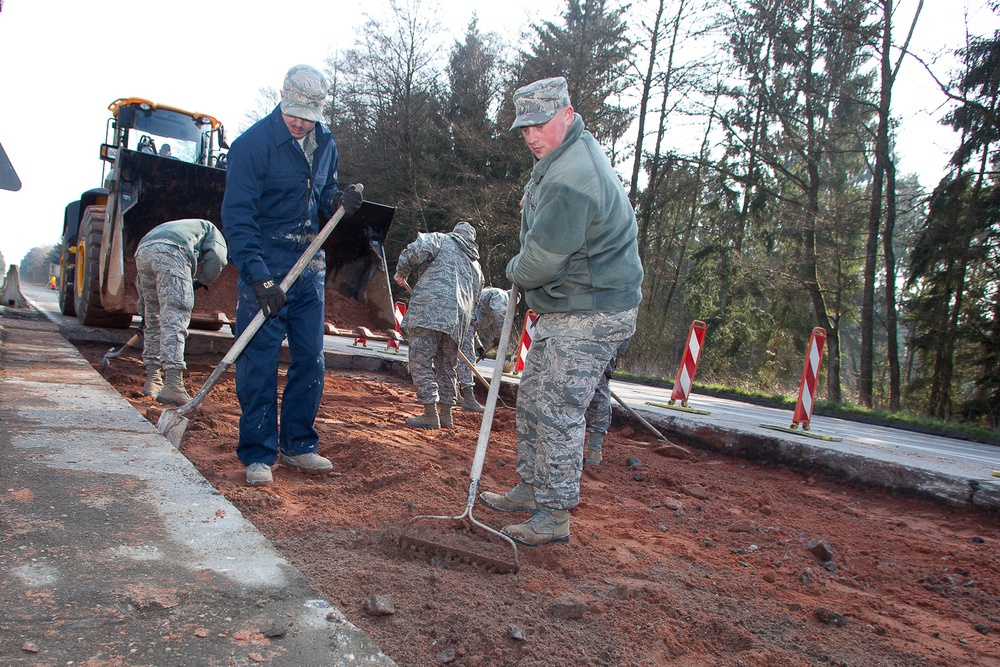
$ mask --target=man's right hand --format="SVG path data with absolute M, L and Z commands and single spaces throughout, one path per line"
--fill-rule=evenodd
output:
M 286 294 L 272 278 L 268 278 L 254 283 L 254 290 L 260 304 L 262 310 L 265 317 L 274 317 L 287 300 Z

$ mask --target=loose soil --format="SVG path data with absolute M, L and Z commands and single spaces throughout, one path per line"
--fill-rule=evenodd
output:
M 273 486 L 249 489 L 235 453 L 239 411 L 232 372 L 226 374 L 191 418 L 181 449 L 209 481 L 251 520 L 318 590 L 401 666 L 530 666 L 581 665 L 714 667 L 721 665 L 776 667 L 808 665 L 879 666 L 1000 666 L 1000 571 L 997 567 L 1000 517 L 841 485 L 791 471 L 702 451 L 685 460 L 618 416 L 605 442 L 605 462 L 584 469 L 580 506 L 573 511 L 570 544 L 518 549 L 522 566 L 519 574 L 499 574 L 462 562 L 411 552 L 398 546 L 397 538 L 412 515 L 461 515 L 467 501 L 471 463 L 480 428 L 481 415 L 456 410 L 454 427 L 428 431 L 404 427 L 404 418 L 419 411 L 408 381 L 380 373 L 330 371 L 317 423 L 321 454 L 333 460 L 335 473 L 316 479 L 276 466 Z M 515 412 L 498 405 L 480 488 L 503 491 L 515 483 Z M 155 425 L 163 406 L 139 394 L 144 371 L 134 352 L 113 360 L 106 379 Z M 510 560 L 514 550 L 477 530 L 464 535 L 457 520 L 424 520 L 414 524 L 424 534 Z M 189 358 L 188 385 L 192 394 L 204 383 L 218 359 Z M 497 529 L 526 516 L 492 511 L 477 503 L 473 515 Z M 85 357 L 97 368 L 107 345 L 80 345 Z M 376 615 L 375 595 L 395 613 Z

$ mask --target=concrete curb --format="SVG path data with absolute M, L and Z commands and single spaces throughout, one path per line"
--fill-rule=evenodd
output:
M 5 548 L 0 554 L 0 631 L 0 653 L 9 665 L 62 664 L 251 665 L 262 661 L 275 665 L 395 665 L 371 640 L 309 586 L 305 578 L 140 414 L 106 382 L 48 320 L 4 317 L 0 338 L 0 473 L 6 493 L 0 502 Z

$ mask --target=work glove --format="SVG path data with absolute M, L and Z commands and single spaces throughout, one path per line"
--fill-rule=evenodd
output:
M 362 205 L 363 199 L 362 193 L 357 191 L 352 184 L 348 189 L 337 194 L 333 200 L 334 212 L 342 206 L 344 209 L 344 217 L 349 217 L 358 211 Z
M 262 310 L 265 317 L 274 317 L 287 300 L 286 294 L 272 278 L 268 278 L 254 283 L 254 290 Z
M 476 347 L 476 361 L 477 363 L 481 361 L 485 358 L 487 350 L 481 345 Z

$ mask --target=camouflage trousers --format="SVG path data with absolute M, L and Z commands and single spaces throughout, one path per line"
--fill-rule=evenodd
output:
M 607 433 L 610 427 L 612 419 L 612 401 L 609 384 L 610 380 L 606 375 L 602 374 L 595 389 L 594 396 L 586 410 L 585 414 L 586 432 L 594 432 Z
M 137 278 L 136 283 L 145 324 L 143 348 L 143 364 L 156 365 L 166 369 L 185 369 L 184 351 L 191 315 L 194 305 L 193 283 L 190 260 L 181 248 L 169 243 L 154 243 L 139 249 L 136 253 Z
M 475 386 L 475 382 L 472 370 L 463 362 L 459 359 L 457 367 L 457 371 L 459 386 L 462 390 Z M 462 342 L 461 351 L 471 362 L 475 363 L 476 358 L 474 348 L 474 343 L 476 332 L 473 326 L 470 326 Z
M 417 399 L 420 404 L 427 405 L 439 402 L 445 405 L 455 405 L 457 396 L 456 383 L 457 379 L 458 347 L 454 340 L 446 333 L 420 327 L 412 327 L 407 330 L 409 357 L 408 368 L 416 389 Z
M 586 432 L 594 432 L 607 433 L 610 427 L 612 419 L 612 397 L 609 383 L 617 367 L 619 358 L 627 348 L 631 339 L 627 339 L 617 346 L 595 390 L 594 396 L 585 413 Z
M 517 472 L 523 481 L 533 485 L 536 504 L 555 509 L 570 509 L 578 505 L 585 433 L 585 413 L 594 396 L 598 384 L 619 344 L 634 334 L 638 308 L 610 313 L 560 313 L 540 315 L 536 321 L 535 334 L 528 352 L 518 393 L 516 418 L 518 459 Z

